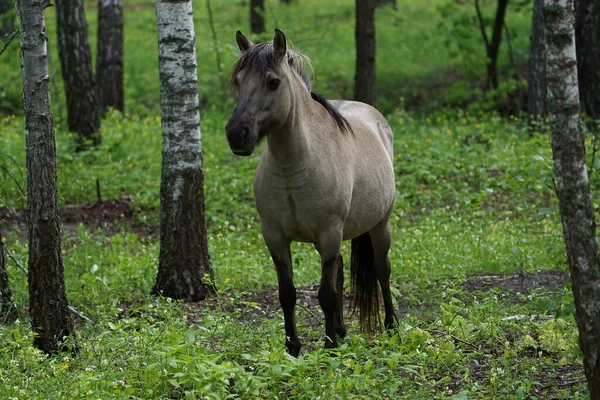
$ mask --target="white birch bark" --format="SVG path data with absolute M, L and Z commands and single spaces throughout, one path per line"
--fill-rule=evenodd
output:
M 161 86 L 162 127 L 163 135 L 161 194 L 161 244 L 159 270 L 154 292 L 170 297 L 195 301 L 203 299 L 211 287 L 204 282 L 203 275 L 207 273 L 212 277 L 209 260 L 204 213 L 203 174 L 195 40 L 191 0 L 156 0 L 156 6 L 159 48 L 159 63 Z
M 584 355 L 584 366 L 591 398 L 600 400 L 600 267 L 596 234 L 595 217 L 591 199 L 586 163 L 584 136 L 581 129 L 581 124 L 574 28 L 573 0 L 544 0 L 544 15 L 547 43 L 547 104 L 552 126 L 552 144 L 555 168 L 556 186 L 575 303 L 576 317 L 580 335 L 579 340 L 581 349 Z

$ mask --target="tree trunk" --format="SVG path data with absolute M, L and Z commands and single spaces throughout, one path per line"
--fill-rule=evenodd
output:
M 375 22 L 374 14 L 375 8 L 375 0 L 356 0 L 356 20 L 355 29 L 356 51 L 356 67 L 355 78 L 354 99 L 374 106 L 376 99 L 376 45 Z
M 376 0 L 376 7 L 378 7 L 389 4 L 393 5 L 395 8 L 397 4 L 397 1 L 395 0 Z
M 546 69 L 544 21 L 543 12 L 544 0 L 534 0 L 530 53 L 529 68 L 529 85 L 528 110 L 531 119 L 539 119 L 544 117 L 547 113 L 546 104 Z
M 45 25 L 43 9 L 51 4 L 45 0 L 17 0 L 17 7 L 20 23 L 20 37 L 22 60 L 23 88 L 23 105 L 25 116 L 26 148 L 27 201 L 28 209 L 27 227 L 29 244 L 28 275 L 32 329 L 36 334 L 34 345 L 46 353 L 51 353 L 65 349 L 64 339 L 73 334 L 73 327 L 69 312 L 64 282 L 64 270 L 61 252 L 60 224 L 57 210 L 56 187 L 56 150 L 50 102 Z
M 160 226 L 160 256 L 158 274 L 153 293 L 188 301 L 203 300 L 212 289 L 212 271 L 209 258 L 204 208 L 203 171 L 194 27 L 191 0 L 156 0 L 156 9 L 158 30 L 163 142 L 162 161 Z
M 0 320 L 3 320 L 7 318 L 11 312 L 13 305 L 12 292 L 10 286 L 8 275 L 6 267 L 6 262 L 4 248 L 4 243 L 0 238 Z
M 587 115 L 595 119 L 600 119 L 600 6 L 600 2 L 596 0 L 576 0 L 576 45 L 578 68 L 578 76 L 580 84 L 580 98 L 583 110 Z
M 502 31 L 504 24 L 506 11 L 508 0 L 498 0 L 494 23 L 491 41 L 488 39 L 485 28 L 485 24 L 480 9 L 478 0 L 474 1 L 482 37 L 485 43 L 487 59 L 488 85 L 488 88 L 497 89 L 498 85 L 497 62 L 498 55 L 502 37 Z
M 98 30 L 96 74 L 99 105 L 103 113 L 108 106 L 120 111 L 124 111 L 123 78 L 123 21 L 122 0 L 98 0 Z
M 250 0 L 250 17 L 251 33 L 262 33 L 265 31 L 264 10 L 264 0 Z
M 55 4 L 57 19 L 58 47 L 67 102 L 67 120 L 69 130 L 79 134 L 77 150 L 84 150 L 88 144 L 98 145 L 101 139 L 98 131 L 100 127 L 100 113 L 94 78 L 92 71 L 91 55 L 87 37 L 87 27 L 82 0 L 56 0 Z
M 6 37 L 11 33 L 14 28 L 14 13 L 12 12 L 14 9 L 14 3 L 10 0 L 0 0 L 0 41 Z
M 586 163 L 584 136 L 581 129 L 574 28 L 573 0 L 544 0 L 544 14 L 547 42 L 547 62 L 548 108 L 551 119 L 552 133 L 552 143 L 557 192 L 575 303 L 575 312 L 579 330 L 579 343 L 584 356 L 584 367 L 590 393 L 592 399 L 600 399 L 600 265 L 596 235 L 595 217 L 591 199 Z

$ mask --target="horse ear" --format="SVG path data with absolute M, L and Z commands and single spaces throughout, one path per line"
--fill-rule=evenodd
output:
M 278 60 L 279 60 L 283 59 L 287 52 L 286 38 L 284 34 L 281 30 L 277 29 L 275 29 L 275 35 L 273 41 L 273 45 L 275 54 Z
M 244 52 L 251 48 L 254 44 L 254 43 L 243 35 L 241 31 L 238 30 L 236 33 L 236 41 L 241 52 Z

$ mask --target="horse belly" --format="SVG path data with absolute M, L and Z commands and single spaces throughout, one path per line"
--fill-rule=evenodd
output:
M 354 184 L 354 188 L 350 208 L 344 225 L 343 240 L 348 240 L 356 237 L 370 230 L 383 220 L 389 217 L 389 214 L 394 204 L 396 191 L 393 169 L 390 162 L 389 167 L 385 167 L 377 170 L 363 170 L 359 172 Z

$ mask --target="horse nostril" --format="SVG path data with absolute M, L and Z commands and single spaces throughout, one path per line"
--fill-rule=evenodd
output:
M 244 127 L 243 130 L 243 134 L 244 136 L 248 136 L 249 134 L 249 129 L 248 127 Z

